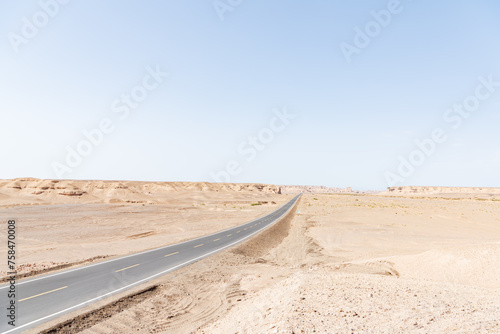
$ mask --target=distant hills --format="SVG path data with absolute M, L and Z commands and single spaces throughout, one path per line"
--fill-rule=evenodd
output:
M 290 185 L 281 186 L 281 193 L 284 194 L 307 193 L 358 193 L 352 191 L 351 187 L 343 188 L 338 188 L 322 186 L 310 186 Z

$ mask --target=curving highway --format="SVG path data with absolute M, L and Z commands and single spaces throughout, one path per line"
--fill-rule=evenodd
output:
M 15 327 L 9 324 L 8 311 L 9 304 L 8 293 L 11 285 L 5 284 L 0 286 L 0 308 L 2 312 L 0 320 L 0 333 L 19 333 L 108 297 L 149 281 L 242 242 L 272 225 L 283 217 L 294 207 L 300 196 L 299 194 L 286 204 L 270 214 L 247 223 L 207 236 L 184 242 L 110 260 L 77 268 L 24 280 L 16 282 L 16 316 Z

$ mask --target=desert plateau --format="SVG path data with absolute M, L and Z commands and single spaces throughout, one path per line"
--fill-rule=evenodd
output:
M 304 192 L 294 210 L 274 225 L 245 242 L 166 275 L 30 330 L 29 333 L 372 333 L 500 333 L 500 193 L 495 189 L 490 191 L 461 188 L 417 189 L 381 192 L 376 194 Z M 111 181 L 59 181 L 26 178 L 0 181 L 0 215 L 2 223 L 15 218 L 18 224 L 19 275 L 34 277 L 191 239 L 241 224 L 273 211 L 292 198 L 293 194 L 283 194 L 277 185 Z M 5 231 L 2 227 L 0 238 L 6 240 Z

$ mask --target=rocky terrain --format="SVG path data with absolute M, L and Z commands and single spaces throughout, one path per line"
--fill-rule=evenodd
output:
M 213 193 L 217 192 L 228 193 L 240 192 L 252 194 L 280 194 L 280 186 L 257 184 L 242 184 L 228 183 L 222 184 L 203 182 L 151 182 L 129 181 L 98 181 L 76 180 L 44 180 L 33 178 L 19 178 L 11 180 L 0 180 L 0 205 L 20 206 L 25 205 L 84 203 L 133 203 L 148 204 L 163 203 L 166 197 L 170 202 L 170 195 L 174 193 Z

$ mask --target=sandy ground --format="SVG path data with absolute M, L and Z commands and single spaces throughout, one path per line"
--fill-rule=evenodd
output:
M 99 304 L 63 318 L 67 323 L 45 333 L 391 333 L 499 333 L 500 326 L 500 202 L 492 199 L 458 198 L 424 198 L 307 194 L 301 200 L 291 216 L 244 244 L 215 255 Z M 133 204 L 71 204 L 48 206 L 49 216 L 41 215 L 45 207 L 22 206 L 0 210 L 2 219 L 13 214 L 26 223 L 22 252 L 34 265 L 48 254 L 55 263 L 73 262 L 98 256 L 118 255 L 156 246 L 167 239 L 173 242 L 211 232 L 271 211 L 290 197 L 264 193 L 221 192 L 196 194 L 196 200 L 188 200 L 190 192 L 184 194 L 185 201 L 151 205 Z M 32 331 L 39 332 L 58 324 L 58 320 Z M 82 246 L 71 246 L 76 232 Z M 52 247 L 61 247 L 66 251 L 49 253 Z M 264 205 L 250 206 L 258 200 L 270 202 Z M 44 230 L 47 236 L 36 237 Z M 45 223 L 37 223 L 41 216 Z
M 203 333 L 357 333 L 500 333 L 500 224 L 500 207 L 498 203 L 472 200 L 452 200 L 390 198 L 367 196 L 306 195 L 302 201 L 287 238 L 266 257 L 269 261 L 280 263 L 291 271 L 283 280 L 261 290 L 253 298 L 245 300 L 221 318 L 197 330 Z M 298 244 L 309 245 L 304 249 L 299 249 Z

